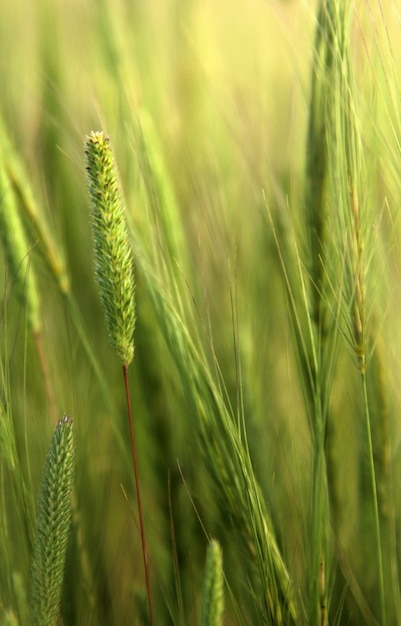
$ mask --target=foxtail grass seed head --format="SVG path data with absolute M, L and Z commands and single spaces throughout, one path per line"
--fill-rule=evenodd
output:
M 216 540 L 212 540 L 208 547 L 207 553 L 203 592 L 201 611 L 201 626 L 222 626 L 223 622 L 224 600 L 224 594 L 223 590 L 224 580 L 222 561 L 222 551 L 220 545 Z
M 108 332 L 112 344 L 124 365 L 129 365 L 134 356 L 135 300 L 135 287 L 132 252 L 128 238 L 128 232 L 122 199 L 119 188 L 117 171 L 109 138 L 102 133 L 92 131 L 86 138 L 87 179 L 91 204 L 92 229 L 95 263 L 95 273 Z
M 67 546 L 71 523 L 71 497 L 73 485 L 75 462 L 73 420 L 65 415 L 58 423 L 54 432 L 43 470 L 39 496 L 36 524 L 33 547 L 33 552 L 30 607 L 31 611 L 31 619 L 30 623 L 34 626 L 55 626 L 58 622 L 59 610 Z

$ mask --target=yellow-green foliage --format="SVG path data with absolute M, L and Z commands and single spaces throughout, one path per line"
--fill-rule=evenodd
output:
M 400 374 L 401 181 L 400 20 L 394 0 L 242 1 L 232 0 L 101 0 L 17 0 L 0 2 L 0 223 L 0 604 L 4 615 L 28 622 L 15 581 L 29 588 L 34 506 L 53 415 L 74 414 L 77 472 L 73 533 L 65 568 L 60 620 L 65 624 L 127 625 L 142 621 L 144 585 L 121 372 L 107 366 L 116 350 L 124 366 L 131 362 L 130 379 L 156 624 L 200 624 L 207 538 L 215 536 L 224 554 L 224 625 L 341 626 L 349 623 L 388 626 L 401 623 L 401 469 Z M 30 341 L 30 330 L 40 324 L 40 341 Z
M 69 279 L 63 257 L 56 243 L 47 223 L 43 210 L 39 210 L 39 202 L 35 196 L 23 164 L 21 156 L 13 146 L 3 122 L 0 118 L 0 135 L 1 157 L 3 167 L 9 181 L 10 185 L 19 201 L 20 209 L 33 229 L 39 241 L 39 249 L 56 280 L 62 293 L 68 293 L 69 289 Z
M 10 182 L 0 160 L 0 233 L 7 256 L 9 267 L 9 283 L 15 290 L 22 304 L 26 298 L 27 318 L 33 332 L 39 332 L 41 326 L 39 296 L 35 272 L 32 263 L 32 248 L 29 244 L 19 215 L 16 199 Z
M 6 610 L 0 614 L 0 622 L 1 626 L 18 626 L 19 624 L 18 620 L 15 614 L 11 611 Z

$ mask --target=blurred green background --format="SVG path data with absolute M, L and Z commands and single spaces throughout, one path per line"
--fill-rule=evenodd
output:
M 14 495 L 14 469 L 2 463 L 3 537 L 10 537 L 0 574 L 0 606 L 24 612 L 18 580 L 27 588 L 32 523 L 41 469 L 55 421 L 65 413 L 74 417 L 77 443 L 76 503 L 63 600 L 64 624 L 146 624 L 139 534 L 135 520 L 135 496 L 120 364 L 109 346 L 94 280 L 89 213 L 83 146 L 87 132 L 103 129 L 112 139 L 132 229 L 147 250 L 154 250 L 164 218 L 151 211 L 143 185 L 142 139 L 155 169 L 155 188 L 169 209 L 166 239 L 171 240 L 171 264 L 180 280 L 189 329 L 206 350 L 212 372 L 218 362 L 228 400 L 236 412 L 242 402 L 253 467 L 272 516 L 280 546 L 301 596 L 304 588 L 306 497 L 309 485 L 310 438 L 281 269 L 266 206 L 278 220 L 285 238 L 298 231 L 303 199 L 316 3 L 288 1 L 188 0 L 130 1 L 116 0 L 14 0 L 0 5 L 0 113 L 4 128 L 0 139 L 6 168 L 12 145 L 51 241 L 69 279 L 63 289 L 46 261 L 47 253 L 32 220 L 21 210 L 29 243 L 26 281 L 31 268 L 37 274 L 45 371 L 27 321 L 27 308 L 18 297 L 5 253 L 1 265 L 1 373 L 3 402 L 14 423 L 19 463 L 27 490 L 25 512 L 20 510 L 21 495 Z M 134 414 L 139 442 L 139 461 L 159 623 L 199 624 L 199 599 L 208 533 L 222 542 L 228 582 L 226 623 L 255 624 L 255 610 L 241 572 L 241 558 L 205 468 L 193 418 L 185 401 L 179 377 L 160 329 L 140 267 L 136 275 L 138 316 L 135 338 L 135 358 L 130 374 Z M 372 306 L 378 327 L 377 342 L 385 352 L 385 399 L 391 436 L 391 473 L 399 470 L 399 240 L 397 208 L 400 202 L 398 88 L 395 74 L 400 16 L 392 2 L 377 3 L 356 2 L 351 41 L 366 133 L 366 158 L 374 179 L 372 199 L 381 218 L 377 240 L 379 277 Z M 361 535 L 361 460 L 359 375 L 343 345 L 331 400 L 337 419 L 332 431 L 338 518 L 334 521 L 345 553 Z M 367 574 L 361 595 L 374 595 L 375 564 L 357 550 L 349 556 L 355 576 Z M 360 604 L 333 585 L 333 597 L 360 620 Z M 399 535 L 398 515 L 393 517 L 391 542 Z M 382 397 L 377 390 L 371 406 Z

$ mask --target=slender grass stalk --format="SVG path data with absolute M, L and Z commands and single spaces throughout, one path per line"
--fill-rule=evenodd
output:
M 130 393 L 129 389 L 128 372 L 128 366 L 123 364 L 123 372 L 128 414 L 132 455 L 134 467 L 135 483 L 136 487 L 138 510 L 140 525 L 142 552 L 145 572 L 148 601 L 151 624 L 154 624 L 153 606 L 152 599 L 150 577 L 148 557 L 144 522 L 143 517 L 143 512 L 140 487 L 136 447 L 136 441 L 134 427 Z
M 2 119 L 0 117 L 0 146 L 2 146 L 1 157 L 8 177 L 20 201 L 21 207 L 26 215 L 36 234 L 40 243 L 39 248 L 50 271 L 56 279 L 60 292 L 64 294 L 68 292 L 70 288 L 70 282 L 65 262 L 60 253 L 59 248 L 53 240 L 49 227 L 39 207 L 21 159 L 11 142 Z
M 381 537 L 381 529 L 379 507 L 379 503 L 374 455 L 372 432 L 372 428 L 368 396 L 365 362 L 364 355 L 361 355 L 361 378 L 363 393 L 363 397 L 365 412 L 365 423 L 367 436 L 368 450 L 369 467 L 371 483 L 375 525 L 375 537 L 378 562 L 379 594 L 381 617 L 381 622 L 383 625 L 387 624 L 386 613 L 387 615 L 386 601 L 383 560 Z
M 310 258 L 311 316 L 324 341 L 326 323 L 323 293 L 325 280 L 324 259 L 328 225 L 327 224 L 328 211 L 327 200 L 327 126 L 328 122 L 327 113 L 327 107 L 330 96 L 330 86 L 333 58 L 333 41 L 334 37 L 333 26 L 330 14 L 330 4 L 322 0 L 319 5 L 315 31 L 314 54 L 312 66 L 311 94 L 310 99 L 306 153 L 306 184 L 305 203 L 308 238 L 308 247 L 306 253 Z
M 31 580 L 31 623 L 36 626 L 56 626 L 58 621 L 67 546 L 71 523 L 71 499 L 75 467 L 73 420 L 65 415 L 59 422 L 54 433 L 43 471 L 38 504 L 36 527 L 33 546 L 33 554 Z
M 146 111 L 142 111 L 134 131 L 134 146 L 137 153 L 137 160 L 143 182 L 147 190 L 151 192 L 149 206 L 152 225 L 158 234 L 157 239 L 158 244 L 165 247 L 165 254 L 171 259 L 180 259 L 180 263 L 186 266 L 185 252 L 186 254 L 185 237 L 181 217 L 177 200 L 170 176 L 165 163 L 163 151 L 157 130 L 151 117 Z
M 334 46 L 336 35 L 333 14 L 338 3 L 321 0 L 318 6 L 314 42 L 306 149 L 305 191 L 302 214 L 304 219 L 304 246 L 301 250 L 296 237 L 290 245 L 294 245 L 296 254 L 284 248 L 269 211 L 269 216 L 281 263 L 288 297 L 290 319 L 293 329 L 301 382 L 310 431 L 312 452 L 308 520 L 305 540 L 307 556 L 306 567 L 307 623 L 322 626 L 327 625 L 329 610 L 330 560 L 329 529 L 329 490 L 326 451 L 326 442 L 329 414 L 329 403 L 337 356 L 337 331 L 331 315 L 332 307 L 327 295 L 327 267 L 330 207 L 329 195 L 328 114 L 331 99 L 330 88 L 333 68 Z
M 294 267 L 287 267 L 286 256 L 270 211 L 267 211 L 276 244 L 288 297 L 288 307 L 300 363 L 301 381 L 305 395 L 306 409 L 308 414 L 312 441 L 311 475 L 306 544 L 307 559 L 306 564 L 306 589 L 307 601 L 306 605 L 307 623 L 319 625 L 326 624 L 328 611 L 327 580 L 328 550 L 327 546 L 328 522 L 328 497 L 326 461 L 324 444 L 325 440 L 326 406 L 323 400 L 323 388 L 326 395 L 329 389 L 329 381 L 323 377 L 321 360 L 320 345 L 315 333 L 315 321 L 310 313 L 308 290 L 296 241 L 292 242 L 297 254 L 291 258 L 293 266 L 298 267 L 298 273 L 294 273 Z M 327 387 L 321 388 L 324 383 Z
M 43 346 L 40 296 L 36 274 L 32 261 L 32 249 L 28 242 L 23 224 L 20 218 L 14 190 L 5 170 L 0 166 L 0 234 L 5 250 L 12 279 L 12 284 L 21 303 L 25 305 L 28 325 L 33 337 L 42 373 L 49 406 L 49 414 L 54 422 L 57 423 L 56 412 L 56 405 L 45 351 Z
M 145 530 L 137 460 L 136 444 L 128 379 L 128 368 L 134 356 L 134 334 L 136 314 L 135 309 L 135 287 L 132 250 L 129 243 L 124 208 L 120 192 L 116 167 L 109 140 L 102 132 L 91 132 L 86 141 L 87 173 L 92 212 L 92 228 L 95 262 L 95 273 L 109 337 L 112 345 L 122 362 L 125 392 L 127 404 L 136 490 L 148 603 L 151 624 L 154 624 L 153 607 Z
M 22 302 L 26 302 L 27 316 L 29 326 L 33 334 L 39 334 L 41 329 L 40 307 L 37 283 L 35 272 L 30 261 L 30 248 L 18 212 L 14 193 L 10 182 L 1 164 L 0 169 L 0 235 L 3 242 L 17 295 Z
M 330 95 L 337 22 L 333 17 L 339 3 L 322 0 L 319 4 L 315 32 L 314 52 L 306 154 L 306 185 L 305 204 L 308 239 L 309 291 L 305 305 L 309 308 L 311 324 L 306 342 L 307 350 L 301 357 L 301 362 L 308 363 L 303 375 L 308 405 L 307 410 L 310 415 L 313 457 L 312 468 L 310 526 L 309 536 L 314 538 L 310 546 L 310 558 L 308 562 L 308 601 L 309 623 L 325 626 L 328 618 L 328 564 L 329 488 L 327 472 L 326 437 L 329 416 L 328 409 L 336 356 L 336 334 L 329 316 L 331 307 L 327 300 L 327 287 L 326 264 L 330 206 L 327 187 L 329 160 L 328 156 Z M 293 324 L 295 332 L 305 332 Z M 303 343 L 297 338 L 297 346 Z
M 222 390 L 215 382 L 200 345 L 194 343 L 188 332 L 188 328 L 180 305 L 176 306 L 172 301 L 177 287 L 172 289 L 171 294 L 166 293 L 159 276 L 154 273 L 155 264 L 151 263 L 139 241 L 134 238 L 134 249 L 136 261 L 144 275 L 157 315 L 160 326 L 179 373 L 185 396 L 198 433 L 203 457 L 213 482 L 216 495 L 227 517 L 232 520 L 235 531 L 241 539 L 243 548 L 248 557 L 251 592 L 257 600 L 257 608 L 260 619 L 272 624 L 297 623 L 298 609 L 291 579 L 276 538 L 273 524 L 255 477 L 246 442 L 246 435 L 239 432 L 233 415 Z
M 348 1 L 339 2 L 333 15 L 337 34 L 334 63 L 331 107 L 328 115 L 331 123 L 329 144 L 330 182 L 333 198 L 333 205 L 338 207 L 337 215 L 338 243 L 343 252 L 344 279 L 342 283 L 342 299 L 344 303 L 345 335 L 356 359 L 360 377 L 368 457 L 376 550 L 380 620 L 383 626 L 387 623 L 387 616 L 378 494 L 373 442 L 371 416 L 368 393 L 367 370 L 372 343 L 371 330 L 369 323 L 367 290 L 368 286 L 367 278 L 370 259 L 372 207 L 366 193 L 366 171 L 358 110 L 358 104 L 350 50 L 350 19 L 351 13 Z

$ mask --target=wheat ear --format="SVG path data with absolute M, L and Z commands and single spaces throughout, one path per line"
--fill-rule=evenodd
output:
M 220 545 L 216 540 L 212 540 L 208 547 L 207 553 L 201 610 L 201 626 L 222 626 L 223 622 L 224 600 L 224 595 L 223 591 L 224 579 L 222 561 L 222 551 Z
M 13 144 L 3 120 L 0 115 L 0 152 L 5 172 L 16 195 L 22 212 L 25 216 L 36 234 L 39 244 L 38 249 L 42 253 L 44 260 L 57 282 L 61 293 L 68 294 L 70 290 L 70 282 L 64 258 L 60 252 L 60 248 L 54 240 L 51 231 L 37 200 L 20 155 Z
M 35 273 L 31 264 L 29 268 L 29 275 L 27 280 L 26 272 L 30 257 L 30 249 L 21 220 L 18 213 L 15 197 L 9 179 L 0 165 L 0 233 L 14 282 L 17 295 L 21 301 L 26 302 L 28 323 L 33 333 L 39 333 L 41 327 L 39 298 Z

